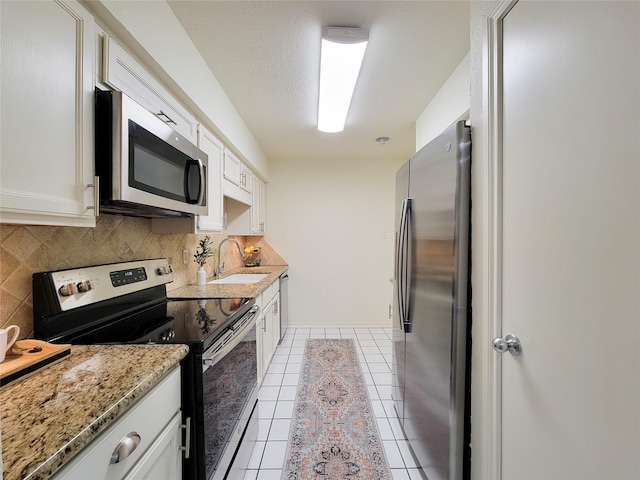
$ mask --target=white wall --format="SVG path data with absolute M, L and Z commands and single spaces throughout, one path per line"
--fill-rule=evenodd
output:
M 388 307 L 392 297 L 392 285 L 389 280 L 393 275 L 395 173 L 407 158 L 382 160 L 350 159 L 323 161 L 270 161 L 271 180 L 267 187 L 267 240 L 290 264 L 290 324 L 300 326 L 346 326 L 375 325 L 390 326 Z M 417 150 L 458 119 L 467 118 L 469 110 L 469 54 L 461 62 L 416 122 Z
M 470 57 L 469 52 L 461 61 L 416 121 L 416 151 L 423 147 L 453 123 L 459 120 L 468 119 L 470 100 Z
M 345 159 L 325 161 L 272 161 L 270 167 L 272 180 L 267 186 L 267 240 L 286 260 L 290 266 L 290 324 L 300 326 L 356 326 L 369 325 L 390 326 L 388 307 L 392 296 L 393 250 L 395 172 L 406 159 L 387 160 Z

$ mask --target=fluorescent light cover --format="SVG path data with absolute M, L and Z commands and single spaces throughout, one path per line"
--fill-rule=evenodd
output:
M 368 30 L 350 27 L 324 27 L 321 49 L 320 84 L 318 118 L 318 130 L 325 132 L 339 132 L 343 130 L 361 65 L 368 41 Z

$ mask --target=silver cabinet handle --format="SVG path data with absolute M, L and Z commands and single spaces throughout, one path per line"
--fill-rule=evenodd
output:
M 94 176 L 94 184 L 88 184 L 87 187 L 89 188 L 94 187 L 94 206 L 88 206 L 87 209 L 88 210 L 94 209 L 94 213 L 95 217 L 99 217 L 99 209 L 100 199 L 99 184 L 100 176 Z
M 156 114 L 159 117 L 163 116 L 167 119 L 166 120 L 162 120 L 166 123 L 173 123 L 174 125 L 178 125 L 177 124 L 174 120 L 161 110 L 160 112 Z
M 495 351 L 501 354 L 507 352 L 514 356 L 519 356 L 521 353 L 521 345 L 520 341 L 517 336 L 511 335 L 506 335 L 504 339 L 499 337 L 494 339 L 492 345 Z
M 185 430 L 185 442 L 184 446 L 179 447 L 180 450 L 185 452 L 184 456 L 185 460 L 190 458 L 190 447 L 191 425 L 191 417 L 187 417 L 185 420 L 185 424 L 180 424 L 179 427 Z
M 140 444 L 141 438 L 139 434 L 135 432 L 130 432 L 122 439 L 111 455 L 110 464 L 115 464 L 120 462 L 127 458 L 138 446 Z

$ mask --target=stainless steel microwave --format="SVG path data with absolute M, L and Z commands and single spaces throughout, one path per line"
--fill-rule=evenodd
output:
M 95 113 L 95 150 L 96 174 L 99 178 L 100 212 L 152 218 L 161 217 L 207 215 L 206 197 L 208 156 L 195 145 L 171 128 L 168 124 L 121 92 L 96 90 Z

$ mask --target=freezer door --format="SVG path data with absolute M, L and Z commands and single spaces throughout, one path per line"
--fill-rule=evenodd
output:
M 411 237 L 411 270 L 408 324 L 405 328 L 405 351 L 403 427 L 416 457 L 430 480 L 462 479 L 462 439 L 458 426 L 464 424 L 464 395 L 460 398 L 459 391 L 464 392 L 464 371 L 466 347 L 466 309 L 461 310 L 458 305 L 466 305 L 466 291 L 467 277 L 461 278 L 460 271 L 468 272 L 467 253 L 468 249 L 469 197 L 468 173 L 470 157 L 470 141 L 468 129 L 461 123 L 451 127 L 410 159 Z

